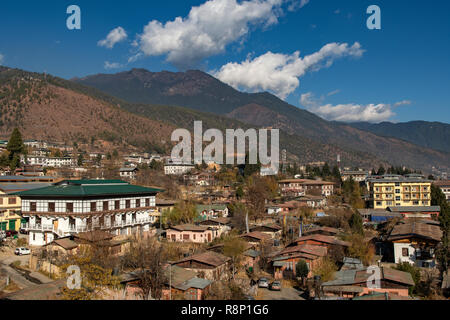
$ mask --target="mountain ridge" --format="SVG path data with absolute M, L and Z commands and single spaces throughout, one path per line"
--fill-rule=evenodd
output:
M 233 118 L 245 123 L 265 127 L 275 127 L 281 129 L 287 133 L 304 137 L 324 145 L 333 145 L 349 151 L 367 153 L 396 165 L 402 165 L 430 170 L 433 166 L 438 167 L 449 168 L 448 153 L 420 146 L 404 140 L 393 137 L 385 137 L 366 130 L 362 130 L 348 124 L 327 121 L 308 111 L 289 104 L 269 93 L 247 93 L 238 91 L 208 74 L 201 71 L 173 72 L 153 72 L 143 69 L 133 69 L 115 74 L 103 74 L 89 76 L 75 82 L 94 87 L 101 91 L 136 104 L 152 104 L 183 107 Z M 261 114 L 260 110 L 265 110 L 270 116 Z M 258 111 L 255 106 L 263 108 Z M 248 106 L 253 106 L 254 111 Z

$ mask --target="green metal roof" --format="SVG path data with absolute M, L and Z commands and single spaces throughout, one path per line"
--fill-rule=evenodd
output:
M 96 196 L 115 195 L 138 194 L 145 194 L 161 192 L 163 191 L 162 189 L 150 188 L 130 184 L 121 180 L 66 180 L 50 186 L 42 188 L 14 193 L 16 195 L 23 197 L 34 197 L 38 196 L 55 197 L 75 197 Z

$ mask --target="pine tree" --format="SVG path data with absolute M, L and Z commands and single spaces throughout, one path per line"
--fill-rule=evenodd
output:
M 440 226 L 443 233 L 440 246 L 438 250 L 436 255 L 439 262 L 441 274 L 447 270 L 450 264 L 450 241 L 449 237 L 450 233 L 450 206 L 447 201 L 445 195 L 440 188 L 432 184 L 431 189 L 431 205 L 437 205 L 441 207 L 441 211 L 439 216 Z
M 14 128 L 7 145 L 7 150 L 9 151 L 9 155 L 8 157 L 10 169 L 13 170 L 19 166 L 20 164 L 20 155 L 24 153 L 25 149 L 22 138 L 21 134 L 18 128 Z

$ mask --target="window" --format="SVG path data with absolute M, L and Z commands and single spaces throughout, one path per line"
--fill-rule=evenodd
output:
M 73 203 L 66 203 L 66 212 L 70 213 L 73 212 Z
M 37 208 L 36 203 L 36 202 L 30 202 L 30 212 L 36 212 L 36 206 Z
M 139 208 L 140 206 L 140 199 L 136 199 L 136 208 Z
M 131 206 L 131 201 L 130 200 L 126 200 L 125 205 L 126 208 L 130 208 Z
M 413 201 L 414 206 L 415 205 L 419 205 L 419 201 Z
M 400 201 L 401 199 L 401 197 L 400 196 L 396 196 L 396 201 Z
M 55 203 L 53 202 L 49 202 L 48 205 L 48 212 L 55 212 Z
M 0 205 L 4 204 L 3 203 L 3 198 L 0 198 Z
M 400 192 L 400 189 L 396 189 L 395 192 L 395 193 L 400 194 L 401 190 Z
M 150 198 L 146 198 L 145 201 L 145 206 L 148 207 L 150 206 Z
M 183 236 L 183 240 L 189 240 L 190 236 L 189 238 L 189 234 L 184 234 Z
M 94 202 L 91 202 L 90 205 L 90 210 L 91 212 L 95 212 L 96 210 L 96 204 L 98 203 Z
M 117 200 L 115 202 L 115 210 L 119 210 L 120 208 L 120 202 L 121 201 Z
M 377 201 L 376 204 L 377 206 L 381 206 L 382 204 L 382 202 L 381 201 Z
M 108 211 L 109 207 L 109 202 L 107 201 L 103 201 L 103 211 Z
M 17 201 L 15 197 L 10 197 L 12 198 L 8 198 L 8 204 L 16 204 Z
M 402 255 L 403 257 L 407 257 L 409 256 L 409 252 L 408 248 L 402 248 Z

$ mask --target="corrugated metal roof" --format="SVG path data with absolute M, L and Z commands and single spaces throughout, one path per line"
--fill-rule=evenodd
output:
M 142 194 L 152 194 L 163 191 L 161 189 L 151 188 L 128 184 L 128 183 L 121 180 L 72 180 L 66 181 L 50 186 L 21 192 L 13 193 L 21 197 L 33 196 L 45 196 L 62 198 L 67 196 L 72 197 L 97 196 L 106 195 Z
M 205 279 L 196 277 L 191 279 L 190 279 L 180 284 L 173 286 L 176 288 L 184 291 L 190 288 L 204 289 L 212 283 L 212 281 Z

